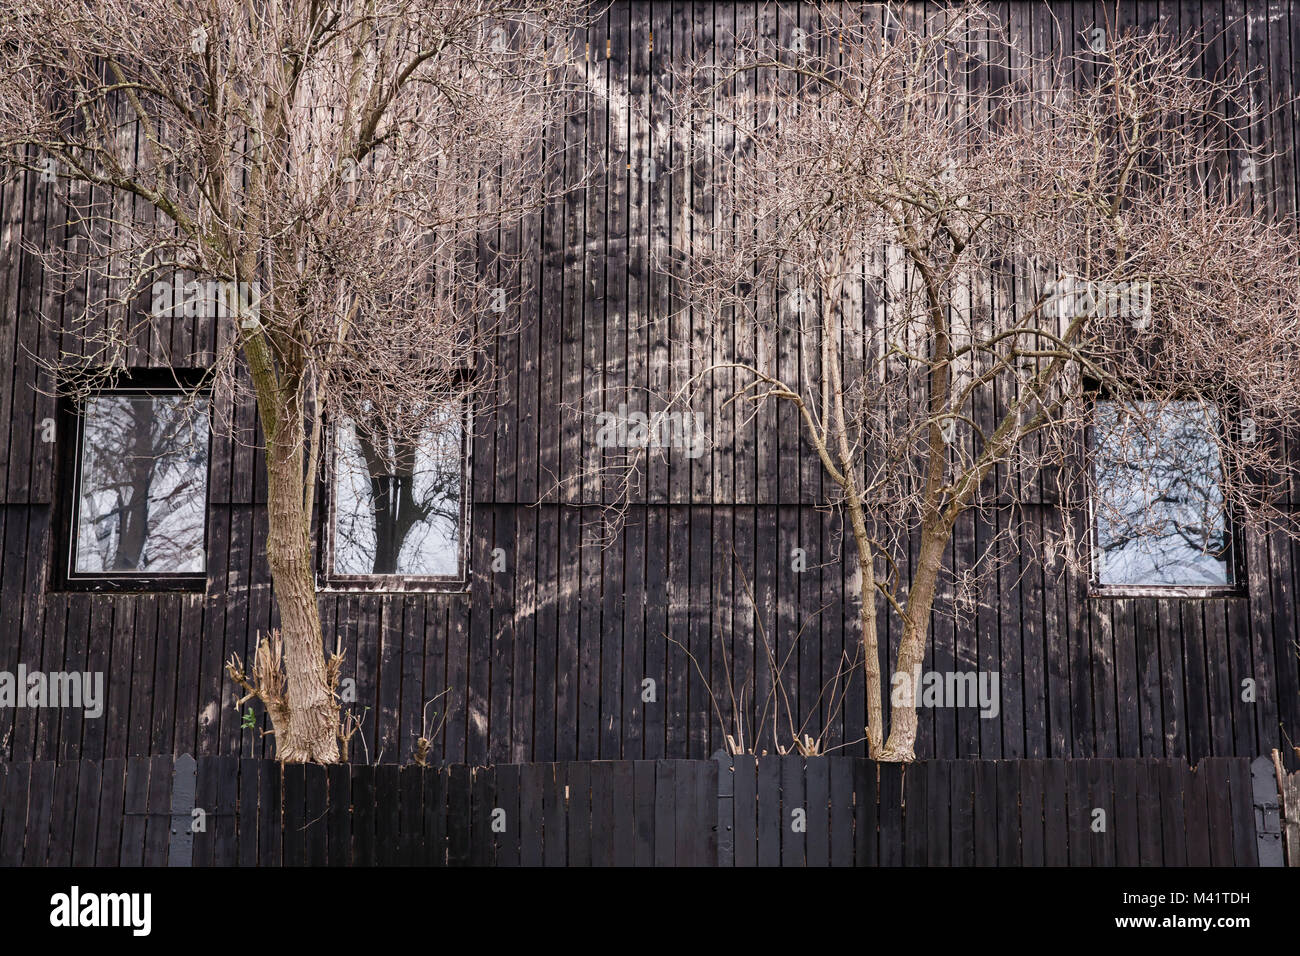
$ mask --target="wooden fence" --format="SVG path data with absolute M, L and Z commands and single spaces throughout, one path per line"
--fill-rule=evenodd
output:
M 1281 865 L 1276 789 L 1267 759 L 1206 758 L 1194 770 L 1182 761 L 1155 759 L 1022 760 L 1012 761 L 935 760 L 904 767 L 851 758 L 717 757 L 713 760 L 608 761 L 429 768 L 391 765 L 306 766 L 231 757 L 154 757 L 0 764 L 0 865 L 190 866 L 413 865 L 903 866 Z

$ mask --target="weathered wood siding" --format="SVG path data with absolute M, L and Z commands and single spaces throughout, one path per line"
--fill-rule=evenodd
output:
M 708 757 L 720 744 L 719 724 L 686 651 L 720 682 L 724 648 L 739 680 L 755 674 L 761 696 L 772 677 L 755 640 L 761 622 L 782 656 L 807 624 L 786 675 L 797 713 L 825 711 L 818 695 L 856 635 L 856 607 L 847 595 L 836 520 L 817 508 L 823 478 L 790 410 L 769 408 L 744 427 L 718 391 L 706 412 L 718 446 L 702 458 L 655 463 L 636 487 L 625 525 L 607 548 L 590 529 L 611 491 L 600 479 L 568 480 L 601 460 L 591 416 L 681 376 L 689 317 L 667 318 L 675 289 L 650 263 L 710 221 L 694 169 L 673 173 L 661 125 L 670 63 L 727 31 L 751 29 L 781 39 L 816 16 L 806 4 L 619 2 L 572 52 L 585 60 L 590 90 L 562 133 L 578 149 L 554 177 L 574 181 L 585 160 L 599 159 L 607 172 L 521 229 L 511 241 L 534 255 L 538 287 L 521 304 L 521 329 L 497 344 L 505 401 L 497 417 L 479 422 L 473 449 L 471 585 L 464 594 L 322 594 L 326 634 L 340 636 L 366 717 L 358 759 L 408 762 L 426 701 L 447 687 L 449 715 L 432 756 L 457 763 Z M 0 710 L 0 753 L 9 761 L 99 759 L 177 753 L 253 757 L 271 753 L 269 742 L 241 726 L 222 663 L 233 651 L 245 656 L 277 617 L 260 545 L 266 528 L 263 464 L 246 443 L 216 439 L 211 483 L 208 585 L 205 593 L 91 595 L 48 590 L 56 444 L 42 442 L 40 422 L 54 415 L 54 402 L 39 391 L 35 356 L 53 356 L 62 343 L 37 320 L 71 313 L 85 289 L 59 296 L 20 242 L 73 243 L 46 184 L 29 176 L 4 186 L 0 210 L 0 669 L 103 670 L 109 677 L 106 715 L 91 721 L 76 710 Z M 936 670 L 998 670 L 1003 694 L 996 720 L 968 710 L 922 710 L 920 756 L 1006 758 L 1251 756 L 1300 739 L 1295 545 L 1280 538 L 1248 540 L 1249 595 L 1215 600 L 1090 599 L 1081 580 L 1058 581 L 1031 558 L 1014 556 L 973 608 L 953 608 L 951 576 L 942 585 L 928 665 Z M 1177 31 L 1214 39 L 1206 67 L 1261 68 L 1256 101 L 1277 107 L 1291 97 L 1300 8 L 1291 2 L 1122 3 L 1120 23 L 1167 21 Z M 1098 21 L 1100 3 L 997 4 L 1018 43 L 1040 53 Z M 1028 516 L 1031 538 L 1059 526 L 1061 514 L 1028 483 L 1004 510 L 962 520 L 951 558 L 961 568 L 1018 507 Z M 1249 187 L 1262 203 L 1295 204 L 1294 111 L 1289 105 L 1259 125 L 1278 153 Z M 160 364 L 168 354 L 211 356 L 218 331 L 210 320 L 176 321 L 169 339 L 132 343 L 131 364 Z M 831 736 L 849 755 L 862 755 L 863 693 L 858 680 Z M 797 374 L 790 342 L 729 338 L 736 355 L 775 354 Z M 1005 74 L 1008 50 L 986 50 L 990 84 Z M 737 565 L 753 580 L 760 621 L 748 608 Z M 255 429 L 254 409 L 245 402 L 234 413 L 246 434 Z M 506 552 L 506 571 L 486 573 L 495 547 Z M 805 548 L 809 571 L 794 573 L 790 554 Z M 656 681 L 656 700 L 642 702 L 645 679 Z M 1256 681 L 1256 702 L 1241 699 L 1246 679 Z M 654 157 L 658 175 L 643 177 L 644 158 Z
M 1247 758 L 1207 758 L 1194 770 L 1178 759 L 934 760 L 907 767 L 839 757 L 743 757 L 708 760 L 537 762 L 488 766 L 303 766 L 256 759 L 157 756 L 0 764 L 0 866 L 678 866 L 1052 866 L 1281 866 L 1260 849 Z M 195 810 L 202 810 L 203 830 L 190 833 Z M 1100 811 L 1107 825 L 1093 830 Z M 790 824 L 802 814 L 803 829 Z

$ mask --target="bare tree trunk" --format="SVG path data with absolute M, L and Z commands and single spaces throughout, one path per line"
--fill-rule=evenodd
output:
M 326 673 L 322 631 L 316 599 L 310 543 L 301 509 L 301 486 L 269 477 L 267 555 L 281 617 L 288 716 L 286 727 L 275 726 L 276 757 L 283 762 L 337 763 L 338 757 L 339 710 Z M 273 475 L 281 463 L 273 464 L 268 448 L 268 475 Z M 285 449 L 277 446 L 277 459 Z
M 297 402 L 296 393 L 276 378 L 264 338 L 256 334 L 246 344 L 266 445 L 268 529 L 267 559 L 280 612 L 284 654 L 284 703 L 288 719 L 277 722 L 271 708 L 278 760 L 289 762 L 311 762 L 330 764 L 338 762 L 339 707 L 327 671 L 315 586 L 308 516 L 305 512 L 303 449 L 306 438 L 302 411 Z
M 903 703 L 891 703 L 890 735 L 880 755 L 881 760 L 910 761 L 915 758 L 914 750 L 918 727 L 915 687 L 923 663 L 937 578 L 942 567 L 948 534 L 941 527 L 924 529 L 916 570 L 909 593 L 895 673 L 906 675 L 910 690 Z
M 873 556 L 867 534 L 862 506 L 856 494 L 848 495 L 847 506 L 859 559 L 859 571 L 861 582 L 861 624 L 867 704 L 867 725 L 866 729 L 869 757 L 876 758 L 881 753 L 883 734 L 883 707 L 875 597 Z

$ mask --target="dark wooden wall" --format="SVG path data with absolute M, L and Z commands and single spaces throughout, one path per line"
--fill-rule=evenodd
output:
M 1246 758 L 1208 758 L 1193 770 L 1182 760 L 933 760 L 907 767 L 839 757 L 742 757 L 713 760 L 611 760 L 423 768 L 417 765 L 303 766 L 248 758 L 153 756 L 65 762 L 0 763 L 0 866 L 611 866 L 1281 866 L 1281 851 L 1270 856 L 1257 832 L 1251 766 Z M 191 833 L 196 808 L 203 811 L 201 832 Z M 1265 757 L 1260 772 L 1270 779 L 1274 769 Z
M 585 62 L 590 91 L 562 132 L 572 151 L 552 171 L 558 182 L 576 180 L 588 160 L 607 171 L 508 238 L 537 265 L 537 288 L 520 302 L 521 328 L 496 345 L 505 401 L 497 416 L 479 421 L 473 452 L 471 586 L 457 594 L 321 594 L 326 633 L 341 639 L 366 719 L 353 759 L 408 762 L 426 701 L 447 687 L 447 722 L 434 747 L 435 760 L 480 763 L 709 756 L 720 744 L 719 726 L 691 657 L 717 682 L 726 663 L 741 681 L 755 674 L 761 694 L 772 678 L 755 644 L 760 622 L 784 655 L 802 631 L 785 674 L 795 707 L 816 734 L 827 716 L 820 689 L 857 638 L 836 519 L 818 508 L 822 477 L 789 409 L 767 409 L 745 428 L 715 393 L 705 411 L 716 447 L 701 458 L 655 462 L 637 485 L 623 526 L 607 548 L 597 534 L 611 488 L 598 478 L 579 478 L 600 461 L 593 416 L 681 377 L 690 318 L 666 318 L 674 290 L 650 265 L 711 215 L 690 170 L 670 174 L 661 125 L 670 62 L 730 31 L 751 29 L 780 41 L 813 22 L 814 10 L 801 5 L 620 2 L 572 51 Z M 47 185 L 30 176 L 4 187 L 0 210 L 0 669 L 106 671 L 108 712 L 95 721 L 74 710 L 0 710 L 0 752 L 8 760 L 97 759 L 176 753 L 254 757 L 270 753 L 270 743 L 241 725 L 222 663 L 233 651 L 245 656 L 277 618 L 261 548 L 266 523 L 261 459 L 244 442 L 216 439 L 211 485 L 208 585 L 204 593 L 102 595 L 48 590 L 56 444 L 42 442 L 40 422 L 54 415 L 54 401 L 37 391 L 37 360 L 78 345 L 39 322 L 70 314 L 93 288 L 61 294 L 19 243 L 74 244 Z M 953 607 L 951 575 L 943 583 L 928 668 L 1001 672 L 1001 714 L 987 721 L 970 710 L 923 710 L 919 754 L 945 758 L 1251 756 L 1300 739 L 1295 546 L 1283 538 L 1248 540 L 1249 595 L 1215 600 L 1088 599 L 1083 580 L 1059 577 L 1020 549 L 980 592 L 976 608 Z M 1205 64 L 1260 68 L 1257 101 L 1275 106 L 1289 101 L 1300 38 L 1300 8 L 1291 2 L 1123 3 L 1120 23 L 1168 22 L 1175 31 L 1214 39 Z M 1028 484 L 997 510 L 959 525 L 950 560 L 960 570 L 1017 513 L 1028 518 L 1025 544 L 1059 526 L 1061 514 Z M 1017 41 L 1036 53 L 1053 49 L 1058 21 L 1068 41 L 1102 15 L 1100 3 L 996 4 Z M 1289 107 L 1258 125 L 1280 154 L 1254 181 L 1228 169 L 1261 203 L 1294 207 L 1294 110 Z M 209 361 L 221 328 L 196 318 L 132 345 L 131 364 L 162 364 L 170 354 Z M 858 680 L 832 724 L 831 742 L 862 755 L 863 693 Z M 741 357 L 770 350 L 797 375 L 790 343 L 732 336 L 722 348 Z M 989 83 L 1006 74 L 1007 49 L 986 51 Z M 244 434 L 253 432 L 254 409 L 241 401 L 233 414 Z M 738 568 L 754 581 L 758 619 L 746 602 Z M 495 547 L 506 554 L 506 571 L 487 573 Z M 795 574 L 789 557 L 805 548 L 809 571 Z M 648 155 L 662 172 L 649 182 L 639 174 Z M 1257 701 L 1242 701 L 1241 683 L 1256 681 Z M 656 681 L 656 701 L 642 702 L 643 680 Z

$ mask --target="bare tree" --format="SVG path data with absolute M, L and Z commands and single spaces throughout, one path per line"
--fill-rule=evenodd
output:
M 266 449 L 269 523 L 266 552 L 281 617 L 283 642 L 266 643 L 250 676 L 232 659 L 230 673 L 268 706 L 280 760 L 330 763 L 338 760 L 339 707 L 316 604 L 311 520 L 325 422 L 364 417 L 368 429 L 399 450 L 447 423 L 443 404 L 485 395 L 483 346 L 506 312 L 500 291 L 512 265 L 493 245 L 494 236 L 540 202 L 540 140 L 549 121 L 578 0 L 75 0 L 14 0 L 0 19 L 0 160 L 10 173 L 25 169 L 58 179 L 77 235 L 74 257 L 48 256 L 51 274 L 94 276 L 80 325 L 83 371 L 118 370 L 143 326 L 168 321 L 176 298 L 196 298 L 221 326 L 215 376 L 219 388 L 234 389 L 241 364 L 251 379 Z M 197 278 L 169 300 L 157 290 L 180 270 Z M 482 269 L 484 251 L 496 257 L 497 275 Z M 63 355 L 62 372 L 78 360 Z
M 1292 521 L 1271 507 L 1277 477 L 1286 471 L 1280 436 L 1295 430 L 1300 412 L 1300 326 L 1294 300 L 1300 281 L 1294 224 L 1252 211 L 1251 196 L 1229 172 L 1267 159 L 1250 148 L 1253 113 L 1239 78 L 1199 76 L 1197 44 L 1111 29 L 1078 52 L 1035 61 L 1009 45 L 993 15 L 977 5 L 955 5 L 923 21 L 912 7 L 839 11 L 819 7 L 820 27 L 795 31 L 782 46 L 738 36 L 734 55 L 715 61 L 713 50 L 675 77 L 675 120 L 688 165 L 699 169 L 719 228 L 700 231 L 680 261 L 659 264 L 680 278 L 696 331 L 714 325 L 719 335 L 681 344 L 693 357 L 668 401 L 689 404 L 721 379 L 749 422 L 769 402 L 790 402 L 851 533 L 860 581 L 869 752 L 876 759 L 911 761 L 918 729 L 914 695 L 894 695 L 886 740 L 879 608 L 900 621 L 901 638 L 889 686 L 911 688 L 922 667 L 938 581 L 958 517 L 1014 496 L 1015 480 L 1037 476 L 1056 485 L 1067 510 L 1093 498 L 1099 481 L 1085 431 L 1094 424 L 1093 392 L 1121 403 L 1138 427 L 1109 432 L 1100 482 L 1119 465 L 1144 468 L 1160 423 L 1178 401 L 1202 410 L 1200 462 L 1212 444 L 1221 497 L 1212 503 L 1249 523 Z M 1088 537 L 1068 521 L 1059 550 L 1076 573 L 1089 567 Z M 1124 518 L 1161 519 L 1160 495 L 1120 494 Z M 1204 515 L 1182 526 L 1202 552 L 1222 523 Z M 741 356 L 734 342 L 758 342 L 757 360 Z M 1011 60 L 995 71 L 988 58 L 998 50 Z M 742 75 L 755 94 L 740 97 Z

